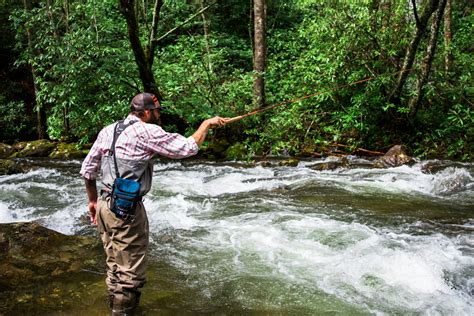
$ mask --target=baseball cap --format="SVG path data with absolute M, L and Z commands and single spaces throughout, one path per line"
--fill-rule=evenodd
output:
M 132 100 L 130 106 L 132 111 L 141 111 L 157 109 L 163 109 L 163 108 L 160 104 L 157 98 L 154 94 L 143 92 L 145 93 L 140 93 L 135 96 Z

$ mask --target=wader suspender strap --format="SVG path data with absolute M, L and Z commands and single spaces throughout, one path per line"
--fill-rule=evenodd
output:
M 136 122 L 135 120 L 125 125 L 123 119 L 115 125 L 114 132 L 113 141 L 110 149 L 110 153 L 113 157 L 116 177 L 113 184 L 112 189 L 110 203 L 110 210 L 115 214 L 117 218 L 124 220 L 132 220 L 133 222 L 135 209 L 137 203 L 142 201 L 142 197 L 139 196 L 141 175 L 138 181 L 121 178 L 119 173 L 115 150 L 116 141 L 124 130 Z
M 132 121 L 128 124 L 124 124 L 124 120 L 119 120 L 121 121 L 118 121 L 114 129 L 114 135 L 112 144 L 110 150 L 110 155 L 113 155 L 115 170 L 116 174 L 116 178 L 119 178 L 120 176 L 116 159 L 115 150 L 115 145 L 118 138 L 123 131 L 128 127 L 132 125 L 138 121 Z

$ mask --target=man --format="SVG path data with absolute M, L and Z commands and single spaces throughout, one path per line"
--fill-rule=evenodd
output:
M 131 315 L 138 304 L 140 294 L 139 289 L 145 284 L 146 255 L 149 239 L 148 219 L 141 199 L 151 188 L 153 165 L 152 159 L 156 154 L 171 158 L 182 158 L 195 155 L 203 142 L 210 128 L 222 126 L 226 123 L 226 119 L 215 117 L 204 121 L 191 137 L 186 138 L 179 134 L 166 132 L 158 125 L 161 107 L 156 97 L 149 93 L 140 93 L 131 100 L 131 112 L 123 122 L 126 127 L 116 139 L 115 146 L 111 146 L 114 139 L 116 123 L 109 125 L 102 130 L 84 161 L 80 173 L 85 179 L 85 184 L 89 202 L 88 206 L 92 223 L 97 225 L 106 254 L 107 272 L 106 281 L 112 315 Z M 112 212 L 110 204 L 112 186 L 116 177 L 115 165 L 121 178 L 126 178 L 140 183 L 139 200 L 130 216 L 124 217 L 118 212 Z M 96 179 L 100 167 L 101 172 L 103 188 L 98 195 L 96 184 Z

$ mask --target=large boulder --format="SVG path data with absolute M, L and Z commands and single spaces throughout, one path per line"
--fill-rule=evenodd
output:
M 103 273 L 105 260 L 99 237 L 77 236 L 67 236 L 48 229 L 35 222 L 23 223 L 0 224 L 0 291 L 2 295 L 0 302 L 0 315 L 69 315 L 68 309 L 75 306 L 79 306 L 84 309 L 91 305 L 97 310 L 104 300 L 105 286 Z M 73 315 L 91 315 L 94 313 L 83 311 Z M 105 310 L 97 313 L 103 315 L 107 314 Z
M 395 145 L 387 151 L 387 153 L 383 156 L 374 161 L 374 167 L 379 168 L 395 167 L 414 162 L 414 158 L 408 155 L 403 145 Z
M 56 146 L 52 141 L 42 139 L 44 140 L 39 140 L 25 143 L 26 145 L 20 147 L 20 151 L 15 153 L 12 157 L 18 158 L 31 157 L 46 157 L 53 151 Z

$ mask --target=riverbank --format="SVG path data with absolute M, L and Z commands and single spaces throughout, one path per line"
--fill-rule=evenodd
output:
M 403 146 L 399 145 L 394 146 L 385 153 L 374 151 L 370 151 L 358 148 L 355 152 L 349 153 L 336 149 L 340 147 L 347 149 L 347 148 L 339 144 L 323 155 L 322 153 L 309 152 L 303 156 L 270 157 L 272 156 L 249 157 L 245 147 L 241 143 L 230 146 L 221 142 L 217 142 L 203 147 L 197 155 L 190 159 L 208 159 L 212 161 L 261 161 L 262 165 L 272 166 L 271 160 L 278 160 L 278 165 L 287 166 L 296 166 L 301 159 L 306 159 L 320 158 L 324 156 L 329 157 L 336 157 L 336 160 L 321 166 L 321 168 L 328 169 L 351 166 L 350 162 L 346 157 L 355 155 L 367 158 L 370 163 L 363 163 L 367 167 L 371 166 L 375 168 L 394 167 L 415 162 L 417 160 L 408 154 Z M 28 164 L 23 163 L 21 159 L 36 158 L 40 158 L 57 160 L 82 159 L 86 156 L 90 148 L 91 144 L 83 146 L 73 143 L 68 143 L 54 142 L 46 140 L 39 140 L 30 142 L 22 142 L 11 145 L 0 143 L 0 175 L 4 175 L 24 172 L 30 168 Z

